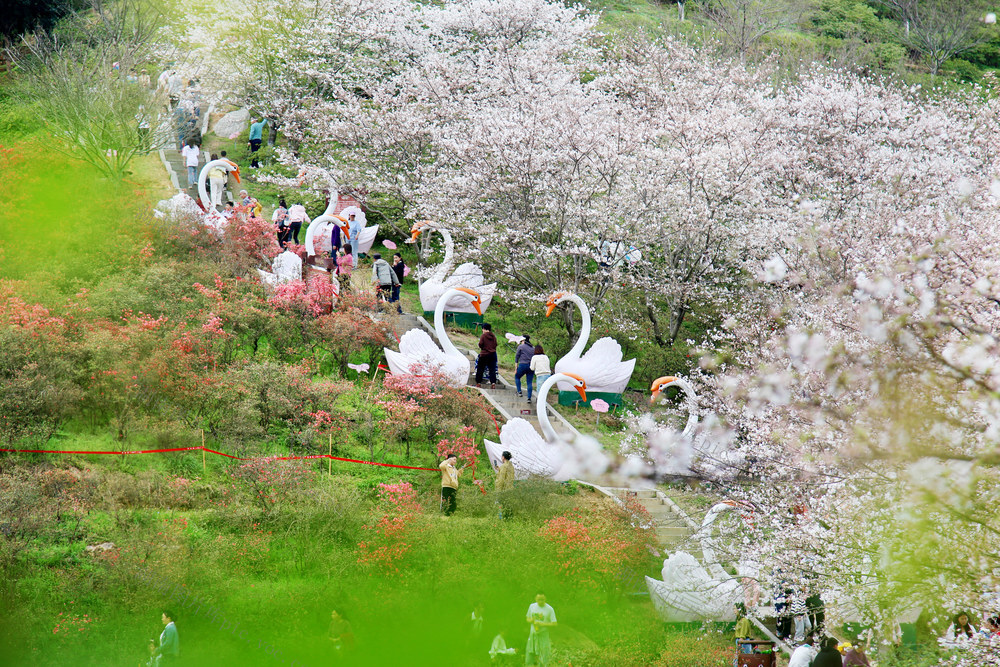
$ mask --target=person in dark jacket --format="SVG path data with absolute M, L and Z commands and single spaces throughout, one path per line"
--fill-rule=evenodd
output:
M 398 279 L 396 274 L 388 263 L 383 259 L 379 253 L 375 253 L 373 256 L 372 282 L 377 286 L 377 294 L 380 300 L 388 302 L 390 300 L 393 286 L 398 284 Z
M 483 323 L 483 333 L 480 338 L 479 343 L 480 353 L 478 359 L 476 371 L 476 383 L 477 387 L 481 387 L 484 374 L 488 371 L 490 376 L 491 389 L 495 389 L 496 385 L 497 349 L 498 343 L 496 338 L 489 323 Z
M 831 637 L 827 637 L 823 642 L 822 647 L 811 663 L 811 667 L 843 667 L 843 660 L 841 654 L 837 649 L 838 639 Z
M 392 269 L 396 274 L 398 279 L 398 283 L 393 285 L 392 290 L 392 295 L 390 301 L 397 304 L 397 313 L 402 313 L 400 302 L 400 293 L 401 285 L 405 276 L 406 267 L 403 261 L 401 254 L 397 252 L 393 254 Z
M 818 632 L 822 631 L 825 624 L 825 605 L 818 591 L 813 591 L 805 601 L 807 607 L 809 619 L 813 632 Z
M 515 354 L 515 364 L 516 368 L 515 377 L 515 384 L 517 396 L 522 398 L 521 377 L 527 376 L 526 382 L 527 388 L 528 401 L 530 401 L 532 392 L 532 386 L 534 375 L 530 368 L 530 363 L 534 353 L 534 347 L 530 340 L 530 336 L 525 335 L 522 342 L 517 346 Z

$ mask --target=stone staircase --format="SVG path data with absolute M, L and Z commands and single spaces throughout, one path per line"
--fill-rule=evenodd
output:
M 537 417 L 537 402 L 534 396 L 529 404 L 525 397 L 517 397 L 513 381 L 498 373 L 496 387 L 491 389 L 487 381 L 479 390 L 504 420 L 518 417 L 526 419 L 535 429 L 540 429 Z M 424 318 L 404 312 L 397 320 L 396 336 L 401 336 L 407 331 L 416 328 L 423 328 L 432 338 L 437 339 L 434 329 Z M 549 403 L 550 420 L 556 433 L 576 436 L 576 430 L 564 420 L 553 407 L 554 394 Z M 475 387 L 475 366 L 477 353 L 456 344 L 457 348 L 470 358 L 470 373 L 468 385 Z
M 173 126 L 173 115 L 169 114 L 159 129 L 157 135 L 160 139 L 159 155 L 173 187 L 179 191 L 187 194 L 197 201 L 199 197 L 197 186 L 187 187 L 187 169 L 179 148 L 176 130 Z M 213 108 L 203 101 L 199 101 L 198 106 L 201 122 L 201 133 L 204 138 L 208 131 L 209 117 Z M 210 152 L 202 151 L 198 172 L 210 159 Z M 235 201 L 232 191 L 226 190 L 223 197 L 224 201 Z
M 692 537 L 700 526 L 660 490 L 652 489 L 607 488 L 587 482 L 580 482 L 607 496 L 622 499 L 629 497 L 636 498 L 651 515 L 657 539 L 665 554 L 681 548 L 697 558 L 702 556 L 700 546 Z M 525 397 L 518 397 L 511 381 L 499 373 L 496 387 L 491 389 L 486 381 L 479 390 L 504 421 L 519 417 L 524 419 L 540 430 L 537 414 L 537 403 L 534 399 L 529 403 Z M 416 328 L 423 328 L 436 340 L 436 335 L 432 326 L 422 317 L 403 312 L 396 321 L 396 335 L 401 336 L 407 331 Z M 561 435 L 572 436 L 580 435 L 575 428 L 564 419 L 553 404 L 557 397 L 553 394 L 548 405 L 549 417 L 555 431 Z M 468 384 L 475 387 L 474 375 L 476 352 L 455 345 L 458 349 L 469 356 L 472 370 Z

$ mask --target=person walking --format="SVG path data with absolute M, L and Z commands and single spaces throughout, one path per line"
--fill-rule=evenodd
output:
M 354 266 L 357 267 L 359 258 L 359 249 L 360 235 L 363 229 L 363 227 L 360 221 L 356 219 L 356 214 L 351 213 L 349 216 L 348 224 L 349 242 L 353 250 L 353 256 Z
M 375 253 L 373 256 L 374 261 L 372 269 L 372 283 L 377 285 L 377 296 L 381 302 L 386 302 L 390 301 L 393 287 L 398 285 L 398 279 L 395 272 L 389 264 L 383 259 L 379 253 Z
M 529 366 L 531 372 L 534 376 L 539 387 L 551 374 L 551 367 L 549 359 L 541 345 L 535 345 Z M 528 383 L 527 401 L 531 402 L 532 389 L 531 382 Z
M 159 647 L 155 644 L 154 640 L 150 639 L 149 647 L 151 655 L 151 663 L 157 666 L 176 664 L 180 656 L 179 637 L 174 621 L 174 614 L 168 610 L 163 610 L 161 617 L 164 627 L 159 638 Z
M 199 164 L 199 150 L 193 138 L 187 142 L 180 151 L 183 158 L 184 158 L 187 169 L 188 181 L 188 187 L 193 187 L 197 182 L 197 168 Z
M 277 226 L 277 240 L 280 247 L 285 250 L 287 243 L 289 230 L 288 225 L 288 208 L 285 199 L 281 198 L 279 201 L 279 206 L 275 210 L 272 216 L 272 220 Z
M 526 616 L 526 620 L 530 625 L 529 635 L 525 655 L 525 665 L 532 665 L 536 664 L 545 667 L 549 664 L 552 658 L 552 648 L 549 628 L 557 625 L 557 619 L 553 608 L 547 604 L 545 593 L 540 590 L 536 595 L 535 601 L 529 606 Z
M 338 256 L 337 261 L 337 266 L 338 278 L 340 285 L 340 293 L 344 294 L 345 290 L 349 288 L 350 284 L 353 267 L 353 257 L 351 253 L 352 247 L 350 244 L 345 244 Z
M 396 252 L 393 256 L 392 270 L 396 273 L 398 281 L 392 288 L 392 296 L 390 301 L 397 304 L 397 313 L 402 314 L 400 299 L 400 295 L 401 285 L 405 276 L 406 267 L 400 253 Z
M 497 363 L 497 347 L 498 343 L 496 337 L 492 331 L 492 326 L 488 323 L 483 323 L 483 333 L 479 340 L 479 345 L 480 353 L 478 358 L 475 379 L 476 377 L 476 386 L 481 388 L 484 374 L 488 371 L 490 377 L 491 389 L 495 389 L 496 385 L 497 375 L 496 367 Z
M 502 451 L 502 463 L 498 469 L 495 481 L 495 491 L 501 493 L 513 489 L 515 475 L 515 471 L 511 461 L 512 455 L 510 451 Z
M 258 122 L 250 124 L 249 137 L 249 144 L 251 155 L 251 168 L 259 168 L 259 163 L 256 155 L 262 144 L 262 135 L 264 126 L 268 123 L 267 119 L 261 118 Z
M 225 185 L 226 175 L 226 170 L 220 166 L 216 165 L 209 170 L 207 175 L 210 186 L 210 198 L 212 207 L 217 207 L 222 205 L 222 196 Z M 212 153 L 211 160 L 214 161 L 219 160 L 218 155 Z
M 454 453 L 449 453 L 439 466 L 442 475 L 441 500 L 442 509 L 446 517 L 452 515 L 457 507 L 457 492 L 459 484 L 459 476 L 462 469 L 456 469 L 457 457 Z
M 342 238 L 340 225 L 332 224 L 330 237 L 331 247 L 331 257 L 336 258 L 342 245 Z
M 303 224 L 307 224 L 311 221 L 304 207 L 301 203 L 296 203 L 288 210 L 289 229 L 289 233 L 295 244 L 299 244 L 299 232 Z
M 515 386 L 517 397 L 523 397 L 521 382 L 522 377 L 527 376 L 527 391 L 529 402 L 532 391 L 532 382 L 535 374 L 531 371 L 530 364 L 531 360 L 534 354 L 534 347 L 531 342 L 529 335 L 525 335 L 522 341 L 517 347 L 515 353 Z
M 813 630 L 809 620 L 807 606 L 800 592 L 796 591 L 791 595 L 790 611 L 793 621 L 793 641 L 797 643 L 802 642 L 807 634 Z

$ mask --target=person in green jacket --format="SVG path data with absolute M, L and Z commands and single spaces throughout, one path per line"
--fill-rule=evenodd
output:
M 165 665 L 177 664 L 180 653 L 178 632 L 174 622 L 174 614 L 168 610 L 163 610 L 161 618 L 165 627 L 159 638 L 159 646 L 156 646 L 154 640 L 150 640 L 151 663 L 157 667 Z
M 255 168 L 259 167 L 259 163 L 257 159 L 256 154 L 262 144 L 262 135 L 264 126 L 268 123 L 267 119 L 261 118 L 258 122 L 250 124 L 249 140 L 249 144 L 251 155 L 251 167 Z
M 498 468 L 495 480 L 495 489 L 498 493 L 508 491 L 513 488 L 515 473 L 511 460 L 512 456 L 509 451 L 502 451 L 502 465 Z

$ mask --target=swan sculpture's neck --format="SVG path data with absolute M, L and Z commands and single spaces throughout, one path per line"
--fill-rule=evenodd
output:
M 591 319 L 589 309 L 583 299 L 575 294 L 567 294 L 558 301 L 570 301 L 576 304 L 580 310 L 582 322 L 578 338 L 572 349 L 566 356 L 572 358 L 578 358 L 582 356 L 585 348 L 589 340 L 591 329 Z
M 433 228 L 441 234 L 444 245 L 444 258 L 442 262 L 434 272 L 433 281 L 440 283 L 445 281 L 452 269 L 454 264 L 454 242 L 449 230 L 444 228 Z
M 444 325 L 444 312 L 447 301 L 454 296 L 469 296 L 466 292 L 456 289 L 449 289 L 440 297 L 436 305 L 434 319 L 435 329 L 439 343 L 446 354 L 450 356 L 454 356 L 465 357 L 462 353 L 457 350 L 448 337 Z
M 334 211 L 339 201 L 339 194 L 335 185 L 331 184 L 330 193 L 330 197 L 328 205 L 326 209 L 320 217 L 325 216 L 334 216 Z
M 233 168 L 229 160 L 221 159 L 210 161 L 204 165 L 200 172 L 198 180 L 198 191 L 200 200 L 206 212 L 213 210 L 206 185 L 208 172 L 215 167 L 223 167 L 228 173 Z
M 562 381 L 576 382 L 575 378 L 570 377 L 561 373 L 555 373 L 548 378 L 538 389 L 537 396 L 537 417 L 543 436 L 547 442 L 552 443 L 556 442 L 557 436 L 552 426 L 547 413 L 547 397 L 550 390 L 557 382 Z
M 315 242 L 315 236 L 322 227 L 322 225 L 328 222 L 337 225 L 343 224 L 343 220 L 329 213 L 324 213 L 311 221 L 306 233 L 305 245 L 308 255 L 316 255 Z
M 685 403 L 689 412 L 689 416 L 686 425 L 682 432 L 685 435 L 689 435 L 698 424 L 698 416 L 696 410 L 696 395 L 692 386 L 685 380 L 679 378 L 672 383 L 681 389 L 685 395 Z
M 739 510 L 732 503 L 724 502 L 713 506 L 703 520 L 698 536 L 703 556 L 703 562 L 712 576 L 718 579 L 732 578 L 719 564 L 715 550 L 715 540 L 711 528 L 718 516 L 725 512 Z

